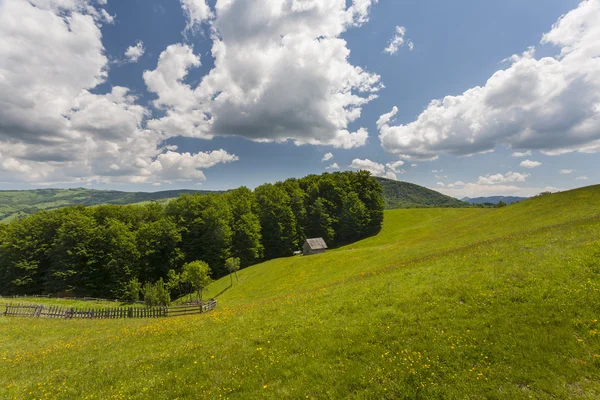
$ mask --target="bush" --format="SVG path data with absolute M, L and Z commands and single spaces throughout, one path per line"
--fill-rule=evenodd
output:
M 135 302 L 139 301 L 139 295 L 142 288 L 141 284 L 136 277 L 127 284 L 126 289 L 125 296 L 124 300 L 129 300 L 127 301 Z

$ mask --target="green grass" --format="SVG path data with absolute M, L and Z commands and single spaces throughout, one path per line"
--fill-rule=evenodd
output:
M 384 230 L 377 236 L 321 255 L 274 260 L 239 272 L 239 282 L 230 289 L 228 277 L 211 285 L 208 295 L 220 294 L 218 309 L 206 315 L 158 320 L 97 320 L 63 321 L 0 317 L 0 398 L 92 398 L 189 399 L 202 398 L 424 398 L 496 398 L 599 398 L 600 390 L 600 187 L 589 188 L 537 198 L 500 209 L 448 209 L 400 210 L 386 213 Z

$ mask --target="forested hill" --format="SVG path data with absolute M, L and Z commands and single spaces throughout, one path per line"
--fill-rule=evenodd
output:
M 446 208 L 454 208 L 469 207 L 469 204 L 452 197 L 444 195 L 435 191 L 415 184 L 391 180 L 384 178 L 377 177 L 376 180 L 380 183 L 383 188 L 383 195 L 386 209 L 411 208 L 431 208 L 435 207 Z
M 49 211 L 41 211 L 0 226 L 0 294 L 61 294 L 70 293 L 84 296 L 121 298 L 139 284 L 163 286 L 165 280 L 177 296 L 180 288 L 176 276 L 182 273 L 184 266 L 200 261 L 205 263 L 213 278 L 219 278 L 227 274 L 229 266 L 235 264 L 242 268 L 267 260 L 290 256 L 301 247 L 306 238 L 323 238 L 331 249 L 377 234 L 382 227 L 384 203 L 380 185 L 365 171 L 315 175 L 259 186 L 253 191 L 243 187 L 223 193 L 182 195 L 163 206 L 153 202 L 135 205 L 100 205 L 92 207 L 66 207 Z
M 37 211 L 55 209 L 68 206 L 79 205 L 87 206 L 105 204 L 131 204 L 155 201 L 164 201 L 178 197 L 182 194 L 199 193 L 216 193 L 216 192 L 197 190 L 175 190 L 155 192 L 126 192 L 120 191 L 77 188 L 73 189 L 47 189 L 0 191 L 0 222 L 9 222 L 17 218 L 32 214 Z M 382 186 L 386 209 L 436 207 L 465 207 L 469 204 L 418 185 L 381 178 L 376 178 Z
M 73 189 L 42 189 L 28 190 L 0 191 L 0 220 L 7 222 L 13 219 L 27 215 L 43 209 L 47 210 L 76 205 L 123 204 L 128 204 L 164 200 L 178 197 L 182 194 L 197 193 L 211 193 L 207 191 L 185 190 L 173 190 L 150 193 L 144 192 L 130 192 L 77 188 Z

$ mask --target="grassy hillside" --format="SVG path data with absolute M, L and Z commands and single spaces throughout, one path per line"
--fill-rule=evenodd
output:
M 198 317 L 153 320 L 55 321 L 0 317 L 0 398 L 137 398 L 160 399 L 183 398 L 511 398 L 598 398 L 600 394 L 600 333 L 598 305 L 600 301 L 600 187 L 592 187 L 534 198 L 500 209 L 431 209 L 387 211 L 383 231 L 377 236 L 321 255 L 274 260 L 238 272 L 239 278 L 230 289 L 228 276 L 210 286 L 210 296 L 220 293 L 218 310 Z
M 78 205 L 119 204 L 127 204 L 166 200 L 177 197 L 181 194 L 186 193 L 205 192 L 207 191 L 177 190 L 150 193 L 142 192 L 133 192 L 111 191 L 77 188 L 75 189 L 40 189 L 32 190 L 0 191 L 0 221 L 9 223 L 12 219 L 24 216 L 43 209 L 53 209 L 67 206 Z
M 383 187 L 383 191 L 386 209 L 413 208 L 448 207 L 458 208 L 461 207 L 469 207 L 468 203 L 463 202 L 453 197 L 447 196 L 435 191 L 415 184 L 386 179 L 387 178 L 376 178 Z

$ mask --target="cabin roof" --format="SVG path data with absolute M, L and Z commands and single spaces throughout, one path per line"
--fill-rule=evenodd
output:
M 314 238 L 310 239 L 306 239 L 306 242 L 312 250 L 319 250 L 326 249 L 328 248 L 323 238 Z

